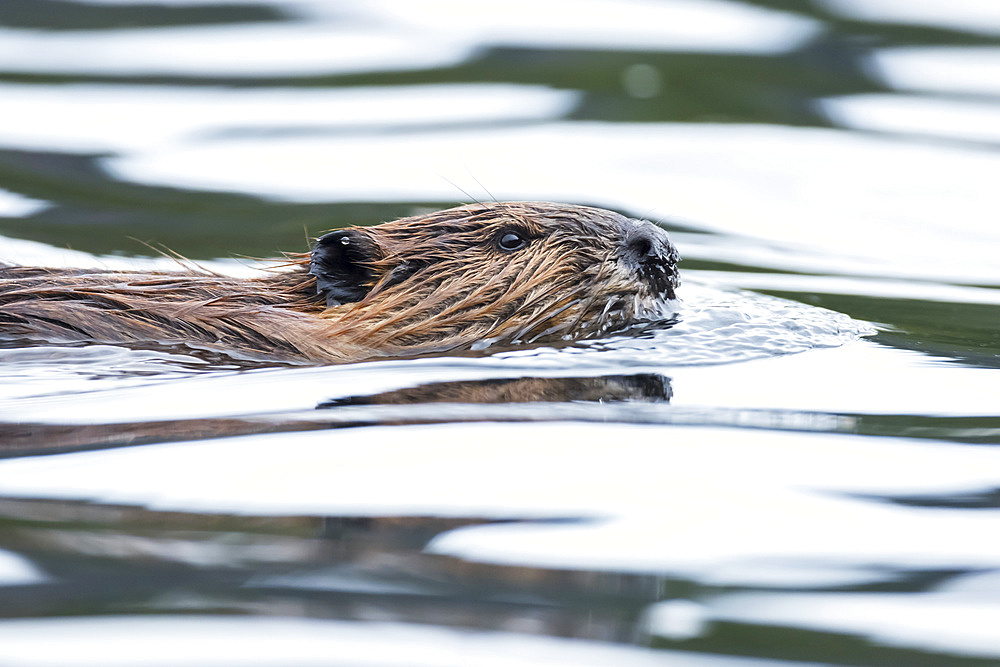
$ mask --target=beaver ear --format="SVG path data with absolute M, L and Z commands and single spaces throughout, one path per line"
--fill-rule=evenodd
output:
M 369 291 L 374 281 L 375 271 L 372 264 L 380 259 L 382 254 L 378 245 L 368 234 L 356 229 L 342 229 L 325 235 L 318 239 L 311 253 L 309 273 L 316 277 L 317 293 L 325 298 L 327 307 L 331 307 L 361 300 Z

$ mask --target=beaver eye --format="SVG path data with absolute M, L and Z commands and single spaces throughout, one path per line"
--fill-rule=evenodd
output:
M 524 248 L 528 242 L 527 238 L 522 234 L 515 231 L 508 231 L 500 238 L 499 243 L 500 248 L 506 251 L 515 251 Z

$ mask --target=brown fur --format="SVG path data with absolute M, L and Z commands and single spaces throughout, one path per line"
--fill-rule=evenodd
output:
M 628 219 L 602 209 L 545 203 L 499 203 L 466 206 L 364 228 L 335 232 L 319 240 L 311 255 L 293 255 L 284 269 L 257 279 L 238 279 L 201 272 L 121 272 L 0 266 L 0 335 L 57 341 L 93 341 L 124 344 L 181 343 L 244 356 L 309 361 L 342 362 L 374 357 L 581 338 L 623 329 L 637 323 L 669 317 L 677 281 L 677 254 L 663 232 L 650 223 Z M 524 249 L 505 251 L 499 241 L 512 232 L 528 241 Z

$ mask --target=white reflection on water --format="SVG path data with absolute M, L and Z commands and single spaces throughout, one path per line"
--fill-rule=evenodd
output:
M 193 7 L 201 5 L 222 6 L 229 4 L 236 5 L 248 5 L 247 0 L 157 0 L 157 5 L 163 5 L 179 7 Z M 87 4 L 98 5 L 134 5 L 136 0 L 87 0 Z M 316 0 L 320 2 L 336 2 L 340 0 Z M 287 4 L 291 5 L 299 0 L 288 0 Z M 267 4 L 265 1 L 258 4 Z
M 677 0 L 667 3 L 644 0 L 564 0 L 542 3 L 526 0 L 498 3 L 474 3 L 427 0 L 407 2 L 302 2 L 270 3 L 281 11 L 305 15 L 310 21 L 70 32 L 56 32 L 0 29 L 0 70 L 11 72 L 44 72 L 129 75 L 230 76 L 235 77 L 309 75 L 385 70 L 393 71 L 453 66 L 470 58 L 480 48 L 496 46 L 758 53 L 776 53 L 792 50 L 820 30 L 816 21 L 787 13 L 760 9 L 722 0 Z
M 105 31 L 56 32 L 0 29 L 0 70 L 11 72 L 183 76 L 284 76 L 434 68 L 457 64 L 469 56 L 472 44 L 428 39 L 409 33 L 354 25 L 344 26 L 290 22 L 270 24 L 222 25 Z
M 469 40 L 486 45 L 528 46 L 538 48 L 571 48 L 666 51 L 705 51 L 735 53 L 778 53 L 792 50 L 820 31 L 818 22 L 795 14 L 764 9 L 726 0 L 673 0 L 666 2 L 651 0 L 548 0 L 542 3 L 532 0 L 509 0 L 471 3 L 460 0 L 366 0 L 353 3 L 357 9 L 392 24 L 398 23 L 421 34 L 442 34 L 457 40 Z M 320 12 L 326 6 L 339 13 L 341 5 L 319 2 L 312 5 Z
M 960 655 L 1000 657 L 1000 603 L 997 599 L 996 571 L 984 574 L 965 575 L 936 591 L 919 593 L 740 593 L 707 600 L 701 608 L 706 621 L 721 621 L 809 629 L 823 632 L 854 635 L 885 645 Z M 669 630 L 669 607 L 654 605 L 650 612 L 648 630 L 654 635 Z
M 180 261 L 171 257 L 128 257 L 113 255 L 95 255 L 80 251 L 22 239 L 16 239 L 0 236 L 0 262 L 30 266 L 88 268 L 114 270 L 155 270 L 174 271 L 186 268 Z M 198 260 L 196 265 L 211 271 L 226 275 L 248 277 L 259 276 L 264 263 L 245 259 L 224 258 L 209 260 Z
M 913 299 L 943 303 L 981 304 L 1000 305 L 1000 291 L 992 288 L 980 288 L 927 282 L 888 280 L 836 276 L 749 272 L 692 270 L 685 273 L 696 280 L 718 286 L 755 290 L 799 293 L 848 295 L 894 299 Z M 694 257 L 723 259 L 720 257 L 687 251 L 686 257 Z M 755 266 L 774 266 L 763 258 L 755 261 Z M 787 262 L 778 266 L 787 269 Z M 820 270 L 819 266 L 813 266 L 813 270 Z
M 27 559 L 20 555 L 4 550 L 0 550 L 0 587 L 31 585 L 42 583 L 49 581 L 49 577 L 43 573 Z
M 87 381 L 86 374 L 64 386 L 68 351 L 52 379 L 39 372 L 37 384 L 23 386 L 16 373 L 9 375 L 0 414 L 16 414 L 21 421 L 48 423 L 130 423 L 146 421 L 272 414 L 301 411 L 296 418 L 321 417 L 314 406 L 337 397 L 365 395 L 431 382 L 526 377 L 565 377 L 632 372 L 664 373 L 671 377 L 674 394 L 670 405 L 721 410 L 768 410 L 831 413 L 976 416 L 996 413 L 996 370 L 968 367 L 918 353 L 860 342 L 794 355 L 774 356 L 733 364 L 657 366 L 652 358 L 660 347 L 654 342 L 650 346 L 567 356 L 565 350 L 542 349 L 481 359 L 428 359 L 377 362 L 336 367 L 275 369 L 238 373 L 222 373 L 170 380 L 170 375 L 151 378 L 146 386 L 132 386 L 137 380 Z M 138 352 L 126 358 L 130 365 L 170 361 L 163 354 L 147 359 Z M 88 381 L 95 392 L 72 394 L 67 392 L 86 388 Z M 635 358 L 645 358 L 646 365 L 636 365 Z
M 152 375 L 159 382 L 191 375 L 192 368 L 205 363 L 194 357 L 160 351 L 135 350 L 105 345 L 90 345 L 80 347 L 44 346 L 32 347 L 28 346 L 0 349 L 0 412 L 8 421 L 17 409 L 14 401 L 20 398 L 47 394 L 55 392 L 65 397 L 70 394 L 91 392 L 109 386 L 120 388 L 148 384 Z
M 1 189 L 0 190 L 0 217 L 23 217 L 32 215 L 50 206 L 50 204 L 46 202 L 33 199 Z
M 812 351 L 806 354 L 747 361 L 741 364 L 670 369 L 675 392 L 672 405 L 737 406 L 741 408 L 811 410 L 843 413 L 921 415 L 995 415 L 998 397 L 997 372 L 993 369 L 963 367 L 946 358 L 939 358 L 913 351 L 894 349 L 867 343 L 856 343 L 838 348 Z
M 455 182 L 472 192 L 480 191 L 470 173 L 499 199 L 552 199 L 622 206 L 651 218 L 679 219 L 711 230 L 738 234 L 754 243 L 777 243 L 794 251 L 794 260 L 831 258 L 847 267 L 839 272 L 1000 286 L 1000 268 L 994 249 L 1000 245 L 1000 227 L 995 223 L 1000 197 L 995 178 L 1000 171 L 1000 154 L 939 145 L 926 145 L 835 130 L 736 125 L 545 123 L 529 127 L 450 132 L 446 135 L 422 132 L 402 133 L 387 136 L 260 139 L 171 148 L 108 160 L 104 164 L 117 177 L 142 183 L 250 192 L 284 199 L 312 201 L 455 199 Z
M 925 25 L 989 34 L 1000 34 L 1000 4 L 993 0 L 950 0 L 943 2 L 936 0 L 819 0 L 820 3 L 841 16 L 864 20 L 906 24 Z
M 641 667 L 796 667 L 802 663 L 639 648 L 584 640 L 528 636 L 514 633 L 465 631 L 394 623 L 366 623 L 275 617 L 163 616 L 111 616 L 0 621 L 0 660 L 23 667 L 52 667 L 70 664 L 80 667 L 156 667 L 202 665 L 217 667 L 256 665 L 355 667 L 571 667 L 626 665 Z
M 216 140 L 231 134 L 246 136 L 274 133 L 315 133 L 385 131 L 395 127 L 444 126 L 466 123 L 487 123 L 553 119 L 567 114 L 580 96 L 575 92 L 551 90 L 540 86 L 489 84 L 424 85 L 389 87 L 330 89 L 273 88 L 240 90 L 236 89 L 78 84 L 59 86 L 0 84 L 0 112 L 5 120 L 0 129 L 0 145 L 33 149 L 54 149 L 65 152 L 138 151 Z
M 927 96 L 891 94 L 867 94 L 817 100 L 817 105 L 836 125 L 857 129 L 988 143 L 1000 143 L 1000 101 L 993 102 L 983 101 L 978 102 L 950 100 Z
M 649 572 L 683 576 L 708 584 L 754 585 L 762 571 L 768 584 L 800 585 L 805 572 L 842 568 L 1000 568 L 996 531 L 1000 510 L 910 507 L 860 498 L 853 494 L 944 494 L 976 492 L 1000 485 L 1000 450 L 932 441 L 707 427 L 663 427 L 565 423 L 551 423 L 386 427 L 245 437 L 0 461 L 0 491 L 4 496 L 70 499 L 141 506 L 158 510 L 256 515 L 437 516 L 507 518 L 581 517 L 596 520 L 565 523 L 506 523 L 456 529 L 439 535 L 427 546 L 428 551 L 483 562 L 550 568 Z
M 903 90 L 916 90 L 932 92 L 963 93 L 978 95 L 1000 95 L 1000 47 L 898 47 L 877 50 L 868 59 L 866 67 L 870 72 L 891 87 Z

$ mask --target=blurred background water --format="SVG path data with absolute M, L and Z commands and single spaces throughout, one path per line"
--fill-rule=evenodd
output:
M 888 665 L 994 665 L 1000 662 L 1000 41 L 1000 3 L 992 0 L 578 0 L 459 2 L 446 0 L 4 0 L 0 5 L 0 260 L 34 265 L 174 268 L 163 247 L 219 271 L 250 276 L 279 251 L 302 251 L 317 233 L 476 200 L 541 199 L 595 205 L 654 220 L 668 229 L 683 255 L 682 322 L 668 330 L 569 346 L 311 368 L 248 363 L 184 349 L 0 343 L 0 664 L 19 665 Z

